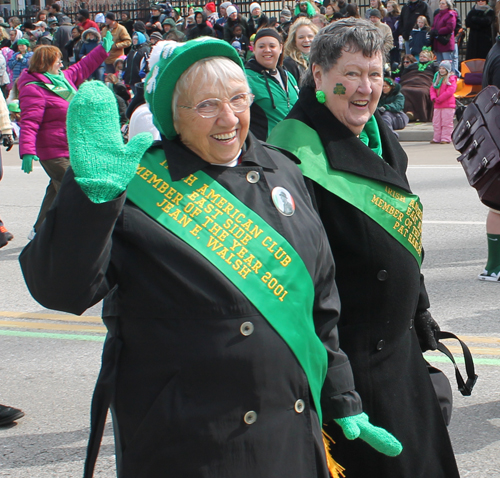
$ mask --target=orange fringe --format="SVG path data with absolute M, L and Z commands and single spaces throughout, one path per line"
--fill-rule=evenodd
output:
M 325 451 L 327 462 L 328 469 L 332 478 L 339 478 L 341 477 L 346 478 L 343 472 L 346 469 L 336 462 L 331 455 L 330 451 L 331 447 L 330 443 L 335 444 L 332 438 L 322 429 L 324 448 L 325 446 Z

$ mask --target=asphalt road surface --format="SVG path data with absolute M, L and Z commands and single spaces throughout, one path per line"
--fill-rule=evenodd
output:
M 0 476 L 18 478 L 81 477 L 89 428 L 89 412 L 91 395 L 100 364 L 100 356 L 105 330 L 100 322 L 100 306 L 89 309 L 81 318 L 42 308 L 32 299 L 24 283 L 17 259 L 36 217 L 48 180 L 38 163 L 31 175 L 23 174 L 15 149 L 9 153 L 3 152 L 5 171 L 0 187 L 0 216 L 16 238 L 0 251 L 0 403 L 22 408 L 27 414 L 15 426 L 0 428 Z M 500 396 L 499 392 L 500 346 L 500 283 L 485 283 L 475 279 L 486 263 L 485 207 L 481 205 L 474 190 L 469 187 L 452 146 L 423 143 L 402 143 L 410 157 L 409 178 L 414 191 L 421 196 L 424 207 L 424 235 L 425 259 L 423 269 L 432 306 L 431 311 L 443 330 L 454 332 L 468 342 L 474 356 L 479 379 L 471 397 L 463 397 L 456 389 L 452 367 L 447 358 L 437 353 L 426 354 L 429 361 L 446 372 L 454 388 L 454 411 L 449 429 L 462 477 L 500 478 Z M 95 476 L 102 478 L 114 477 L 114 447 L 111 427 L 108 422 Z M 456 357 L 461 357 L 456 343 L 447 342 Z

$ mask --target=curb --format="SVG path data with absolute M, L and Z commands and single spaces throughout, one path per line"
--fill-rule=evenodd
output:
M 409 123 L 404 130 L 398 131 L 399 137 L 399 142 L 430 142 L 433 138 L 433 128 L 432 123 Z

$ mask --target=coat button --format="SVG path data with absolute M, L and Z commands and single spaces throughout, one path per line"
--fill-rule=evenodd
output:
M 244 422 L 249 425 L 250 425 L 256 422 L 257 418 L 257 413 L 254 411 L 248 411 L 244 416 Z
M 385 344 L 385 341 L 383 340 L 379 340 L 379 342 L 377 344 L 376 348 L 379 352 L 380 351 L 384 348 Z
M 241 334 L 245 336 L 248 336 L 252 334 L 254 330 L 254 326 L 252 322 L 245 322 L 241 325 L 240 330 Z
M 299 399 L 295 402 L 295 406 L 294 407 L 296 412 L 300 414 L 301 413 L 303 412 L 305 408 L 305 404 L 304 400 L 300 399 Z
M 377 278 L 379 281 L 383 281 L 387 280 L 389 274 L 388 273 L 386 270 L 380 270 L 377 274 Z
M 410 330 L 413 329 L 414 325 L 414 319 L 412 319 L 410 320 L 410 324 L 409 328 Z
M 251 171 L 247 173 L 246 178 L 249 183 L 253 184 L 258 182 L 260 178 L 260 176 L 259 172 L 255 171 Z

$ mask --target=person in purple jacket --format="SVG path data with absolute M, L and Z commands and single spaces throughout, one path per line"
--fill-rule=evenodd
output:
M 66 117 L 68 106 L 75 94 L 78 87 L 102 64 L 113 44 L 112 35 L 108 33 L 101 44 L 95 48 L 84 58 L 66 70 L 62 71 L 62 54 L 57 47 L 43 45 L 38 47 L 31 58 L 29 68 L 22 73 L 18 81 L 21 116 L 20 122 L 21 130 L 19 146 L 23 172 L 31 173 L 33 160 L 38 160 L 50 178 L 37 220 L 28 238 L 32 239 L 42 224 L 55 198 L 65 172 L 69 164 L 69 155 L 66 131 Z
M 439 11 L 435 14 L 432 26 L 431 37 L 433 39 L 432 48 L 439 63 L 445 60 L 452 60 L 452 57 L 455 45 L 454 32 L 457 18 L 457 14 L 453 9 L 453 4 L 451 0 L 440 0 L 439 5 Z

